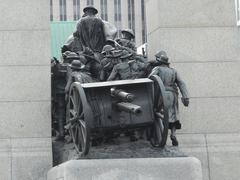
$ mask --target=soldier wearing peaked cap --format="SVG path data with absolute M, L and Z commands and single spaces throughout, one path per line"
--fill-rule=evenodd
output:
M 176 136 L 176 129 L 181 129 L 181 125 L 179 117 L 178 96 L 178 89 L 179 89 L 182 95 L 182 102 L 184 106 L 188 106 L 189 104 L 189 95 L 187 90 L 186 85 L 179 75 L 176 70 L 170 67 L 169 66 L 168 56 L 167 55 L 165 51 L 159 51 L 155 56 L 158 63 L 158 66 L 154 68 L 149 76 L 156 75 L 158 75 L 161 79 L 162 80 L 165 87 L 167 99 L 168 112 L 169 120 L 169 129 L 171 129 L 171 135 L 170 137 L 172 141 L 172 145 L 174 146 L 178 146 L 178 142 Z

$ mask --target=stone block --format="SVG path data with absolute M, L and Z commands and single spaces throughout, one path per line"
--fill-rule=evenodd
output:
M 11 0 L 11 3 L 6 3 L 6 1 L 4 0 L 0 0 L 0 5 L 1 3 L 0 10 L 1 14 L 0 19 L 1 24 L 0 26 L 0 30 L 24 30 L 49 29 L 49 13 L 50 15 L 49 8 L 49 1 L 47 0 L 20 0 L 22 1 L 15 0 Z
M 203 28 L 162 28 L 158 29 L 152 33 L 148 31 L 148 49 L 150 60 L 154 58 L 154 54 L 159 50 L 165 50 L 168 54 L 170 61 L 175 62 L 204 62 L 227 61 L 240 61 L 240 46 L 239 48 L 240 40 L 239 36 L 240 32 L 239 28 L 233 27 L 207 27 Z
M 0 125 L 1 123 L 0 132 L 0 137 L 3 138 L 12 138 L 17 137 L 15 138 L 26 137 L 51 137 L 51 105 L 50 101 L 46 101 L 41 102 L 0 102 Z
M 50 34 L 48 31 L 44 30 L 40 30 L 38 31 L 0 31 L 0 46 L 3 53 L 0 54 L 0 60 L 1 58 L 0 66 L 13 65 L 49 65 L 50 63 L 50 47 L 49 49 L 50 41 Z
M 112 159 L 90 160 L 81 160 L 69 161 L 59 166 L 55 167 L 48 172 L 48 180 L 56 180 L 60 179 L 69 180 L 76 180 L 80 178 L 86 180 L 124 180 L 128 179 L 135 180 L 176 180 L 174 179 L 183 180 L 202 180 L 202 174 L 201 165 L 199 160 L 195 158 L 185 157 L 187 158 L 156 158 L 150 159 L 146 158 L 142 159 Z
M 44 180 L 46 179 L 47 171 L 51 168 L 52 164 L 51 138 L 33 138 L 23 139 L 19 138 L 21 139 L 13 139 L 12 142 L 12 180 L 17 180 L 21 179 L 28 180 Z
M 225 98 L 194 98 L 190 99 L 190 106 L 187 108 L 180 106 L 180 117 L 182 124 L 182 129 L 178 132 L 187 133 L 236 133 L 240 132 L 239 111 L 240 102 L 240 98 L 234 97 L 227 97 Z
M 240 134 L 209 134 L 208 136 L 207 134 L 207 139 L 209 154 L 209 165 L 211 170 L 210 173 L 211 180 L 238 180 L 240 175 L 239 167 L 240 161 Z
M 0 66 L 0 75 L 3 79 L 0 83 L 1 88 L 0 91 L 0 101 L 31 101 L 50 100 L 51 88 L 50 79 L 51 81 L 50 67 L 48 66 Z
M 177 135 L 179 142 L 179 150 L 189 157 L 194 157 L 198 158 L 201 162 L 203 174 L 203 179 L 205 180 L 209 180 L 209 174 L 208 155 L 206 142 L 206 138 L 204 134 L 179 134 Z M 167 142 L 170 144 L 171 142 L 172 141 Z
M 150 22 L 147 21 L 149 26 L 148 27 L 149 32 L 152 32 L 152 26 L 165 27 L 172 27 L 176 28 L 183 27 L 183 28 L 188 27 L 211 27 L 236 26 L 235 7 L 235 2 L 232 0 L 204 0 L 200 1 L 196 0 L 171 0 L 173 1 L 163 0 L 159 2 L 156 0 L 150 0 L 152 1 L 147 1 L 146 5 L 148 14 L 147 16 Z
M 11 144 L 10 139 L 0 139 L 0 163 L 1 161 L 0 166 L 0 180 L 11 180 Z
M 239 73 L 240 65 L 240 61 L 238 62 L 224 62 L 226 63 L 221 62 L 207 63 L 209 64 L 203 63 L 174 63 L 170 66 L 175 67 L 179 74 L 186 83 L 190 94 L 190 97 L 194 98 L 203 97 L 240 97 L 240 88 L 235 88 L 240 86 L 240 78 Z

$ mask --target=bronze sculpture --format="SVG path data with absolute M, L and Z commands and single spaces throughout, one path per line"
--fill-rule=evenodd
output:
M 130 29 L 124 29 L 120 32 L 122 32 L 122 38 L 118 39 L 117 42 L 121 47 L 121 48 L 126 50 L 133 54 L 137 53 L 136 52 L 136 45 L 134 41 L 135 37 L 134 32 Z
M 103 21 L 99 18 L 95 17 L 98 12 L 98 10 L 92 6 L 88 6 L 83 9 L 83 10 L 85 14 L 85 17 L 81 18 L 81 19 L 77 25 L 77 33 L 80 41 L 83 48 L 83 51 L 86 47 L 90 48 L 93 52 L 99 52 L 99 54 L 102 50 L 102 49 L 106 42 L 106 39 L 104 31 L 104 25 Z
M 60 115 L 59 122 L 60 139 L 64 138 L 64 125 L 66 130 L 72 138 L 78 152 L 83 155 L 87 154 L 90 146 L 90 142 L 110 135 L 115 136 L 122 132 L 129 135 L 134 138 L 134 132 L 146 131 L 147 138 L 154 147 L 164 147 L 167 139 L 168 127 L 171 128 L 171 139 L 174 146 L 178 145 L 176 134 L 176 129 L 182 128 L 178 116 L 177 86 L 183 95 L 182 101 L 186 107 L 189 103 L 189 98 L 185 83 L 181 79 L 176 71 L 169 67 L 168 58 L 164 50 L 155 55 L 157 63 L 153 64 L 149 63 L 146 58 L 136 53 L 136 46 L 134 41 L 135 35 L 131 29 L 122 30 L 123 38 L 116 40 L 112 39 L 108 39 L 104 33 L 104 25 L 103 21 L 95 16 L 98 11 L 93 6 L 89 6 L 84 9 L 84 17 L 79 20 L 77 24 L 77 31 L 73 33 L 72 47 L 66 45 L 63 49 L 63 62 L 58 64 L 65 70 L 63 87 L 65 87 L 66 101 L 63 97 L 64 91 L 61 91 L 61 98 L 55 98 L 60 102 L 56 107 Z M 66 108 L 66 115 L 59 112 Z M 66 117 L 66 122 L 61 120 Z M 65 106 L 60 106 L 62 102 Z M 170 122 L 168 126 L 168 119 Z
M 154 68 L 149 76 L 156 75 L 158 75 L 162 80 L 165 87 L 167 99 L 168 107 L 169 125 L 169 129 L 171 129 L 171 135 L 170 137 L 172 141 L 173 146 L 178 146 L 178 142 L 176 136 L 176 129 L 181 129 L 181 125 L 179 117 L 178 96 L 178 87 L 182 95 L 182 102 L 184 106 L 188 106 L 189 104 L 189 97 L 186 85 L 179 75 L 176 70 L 170 67 L 169 66 L 168 58 L 166 52 L 164 51 L 160 51 L 154 56 L 156 56 L 156 60 L 159 64 L 158 66 Z

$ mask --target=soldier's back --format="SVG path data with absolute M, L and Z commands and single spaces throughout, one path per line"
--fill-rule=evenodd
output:
M 167 66 L 159 66 L 158 69 L 159 75 L 163 82 L 166 87 L 175 87 L 176 75 L 176 70 Z
M 116 65 L 116 68 L 119 75 L 119 78 L 120 80 L 131 79 L 131 76 L 130 67 L 128 63 L 129 62 L 122 62 L 124 63 L 120 63 Z

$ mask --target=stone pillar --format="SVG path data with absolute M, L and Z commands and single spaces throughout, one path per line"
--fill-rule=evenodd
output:
M 52 0 L 53 2 L 53 21 L 60 21 L 60 7 L 59 0 Z
M 73 11 L 73 0 L 66 0 L 66 5 L 67 17 L 67 21 L 73 21 L 74 20 L 73 13 L 74 9 Z
M 189 109 L 181 107 L 181 117 L 183 128 L 180 132 L 180 147 L 186 152 L 199 158 L 203 162 L 204 178 L 213 180 L 222 179 L 239 179 L 240 173 L 236 165 L 240 163 L 240 133 L 240 116 L 239 112 L 240 100 L 240 33 L 236 25 L 235 10 L 235 4 L 233 0 L 205 0 L 201 1 L 197 0 L 146 0 L 147 10 L 148 50 L 150 59 L 154 59 L 154 54 L 159 50 L 166 50 L 172 63 L 171 65 L 177 69 L 187 84 L 191 96 Z
M 0 179 L 3 180 L 42 180 L 46 179 L 46 173 L 52 165 L 51 130 L 51 117 L 50 112 L 51 108 L 50 85 L 50 40 L 49 17 L 49 0 L 16 0 L 8 1 L 0 0 L 1 5 L 0 10 L 1 14 L 0 19 L 0 45 L 1 49 L 0 60 L 0 129 Z

